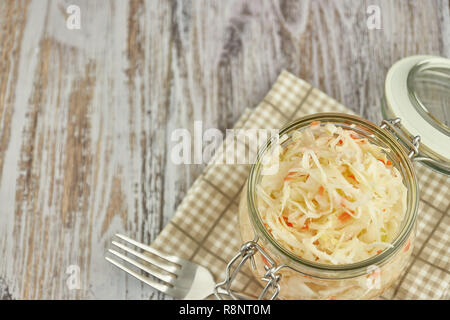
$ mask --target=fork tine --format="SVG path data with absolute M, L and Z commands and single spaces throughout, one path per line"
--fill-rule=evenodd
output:
M 126 267 L 120 263 L 108 257 L 105 257 L 106 260 L 127 273 L 133 276 L 139 280 L 154 288 L 155 289 L 164 293 L 166 293 L 170 288 L 169 286 L 161 283 L 159 283 L 145 276 L 141 275 L 134 271 Z
M 135 266 L 153 276 L 170 284 L 173 280 L 175 277 L 171 276 L 167 274 L 164 274 L 158 271 L 150 269 L 146 266 L 116 251 L 112 249 L 107 250 L 112 254 L 129 263 Z
M 174 273 L 180 268 L 171 263 L 167 263 L 161 262 L 149 256 L 145 255 L 126 246 L 122 244 L 112 240 L 112 244 L 122 249 L 127 252 L 136 256 L 141 259 L 162 269 L 168 272 Z
M 179 265 L 179 258 L 178 258 L 174 256 L 168 255 L 153 248 L 144 244 L 138 242 L 126 236 L 120 234 L 116 234 L 116 236 L 136 246 L 153 254 L 171 262 Z

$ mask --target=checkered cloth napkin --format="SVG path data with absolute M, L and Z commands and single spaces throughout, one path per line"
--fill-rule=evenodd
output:
M 216 281 L 223 281 L 226 265 L 239 250 L 241 243 L 238 224 L 238 205 L 240 194 L 248 176 L 250 164 L 228 164 L 222 159 L 234 146 L 236 155 L 250 151 L 250 147 L 243 141 L 237 142 L 225 138 L 221 149 L 194 183 L 178 208 L 173 218 L 152 244 L 153 247 L 195 262 L 207 267 L 215 276 Z M 416 168 L 420 186 L 420 201 L 416 240 L 412 258 L 405 272 L 396 283 L 383 293 L 382 299 L 449 299 L 450 269 L 450 178 L 432 171 L 418 164 Z M 351 111 L 316 88 L 286 71 L 283 71 L 263 101 L 253 110 L 247 109 L 235 125 L 234 129 L 275 129 L 292 120 L 306 115 L 321 112 L 331 112 L 352 113 Z M 253 277 L 248 266 L 237 277 L 233 284 L 237 289 L 254 295 L 260 293 L 261 286 Z

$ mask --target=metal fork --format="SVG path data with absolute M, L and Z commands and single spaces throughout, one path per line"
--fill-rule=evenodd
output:
M 105 259 L 114 265 L 157 290 L 178 299 L 188 299 L 197 300 L 204 299 L 210 296 L 214 293 L 215 282 L 211 273 L 207 268 L 187 260 L 174 256 L 166 254 L 149 246 L 136 241 L 126 236 L 120 234 L 116 234 L 117 237 L 145 251 L 143 252 L 137 251 L 122 243 L 116 241 L 112 241 L 113 245 L 138 258 L 146 262 L 146 265 L 132 258 L 113 249 L 109 249 L 108 252 L 117 257 L 144 271 L 150 275 L 161 281 L 156 281 L 146 276 L 132 270 L 121 263 L 111 258 L 106 256 Z M 242 299 L 253 299 L 256 297 L 251 297 L 243 294 L 233 293 L 238 297 Z M 227 295 L 227 292 L 221 290 L 221 295 Z

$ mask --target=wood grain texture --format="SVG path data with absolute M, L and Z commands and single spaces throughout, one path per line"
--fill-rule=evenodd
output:
M 379 103 L 387 70 L 398 59 L 413 54 L 431 54 L 450 57 L 450 1 L 249 1 L 113 1 L 55 1 L 0 1 L 0 299 L 156 299 L 165 297 L 113 268 L 103 258 L 114 233 L 121 232 L 147 243 L 151 242 L 171 217 L 190 185 L 202 169 L 202 165 L 178 166 L 170 162 L 171 132 L 178 127 L 193 130 L 194 120 L 202 120 L 204 128 L 216 127 L 223 130 L 232 126 L 245 108 L 255 106 L 263 97 L 282 69 L 289 70 L 372 121 L 380 121 Z M 66 29 L 67 8 L 72 3 L 81 8 L 81 30 Z M 368 6 L 373 4 L 381 8 L 381 30 L 368 30 L 366 23 Z M 72 264 L 80 267 L 81 289 L 68 289 L 66 269 Z

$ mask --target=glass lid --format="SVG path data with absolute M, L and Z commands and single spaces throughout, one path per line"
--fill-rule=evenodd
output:
M 410 95 L 410 99 L 417 111 L 431 124 L 448 136 L 450 136 L 450 70 L 449 65 L 441 62 L 437 59 L 430 59 L 417 63 L 409 73 L 407 80 L 408 91 Z
M 419 154 L 415 159 L 440 172 L 450 175 L 450 59 L 431 56 L 411 56 L 398 61 L 392 66 L 387 75 L 385 85 L 385 94 L 383 108 L 383 118 L 400 118 L 403 131 L 410 136 L 420 136 L 421 140 L 419 150 Z

